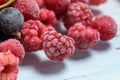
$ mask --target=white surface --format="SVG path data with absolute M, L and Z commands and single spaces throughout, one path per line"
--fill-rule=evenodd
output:
M 52 62 L 47 59 L 43 52 L 44 51 L 41 51 L 31 54 L 26 55 L 24 60 L 22 64 L 20 65 L 20 69 L 19 73 L 18 78 L 17 80 L 120 80 L 120 50 L 115 49 L 119 47 L 120 47 L 120 0 L 107 0 L 109 1 L 105 4 L 98 7 L 94 7 L 94 12 L 96 15 L 103 14 L 109 15 L 113 17 L 117 22 L 118 26 L 118 32 L 116 37 L 108 42 L 100 42 L 95 46 L 91 49 L 85 52 L 80 52 L 76 51 L 75 55 L 74 55 L 69 59 L 68 59 L 63 62 Z

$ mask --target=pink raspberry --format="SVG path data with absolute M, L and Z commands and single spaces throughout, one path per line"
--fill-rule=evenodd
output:
M 41 36 L 44 32 L 46 29 L 45 25 L 43 25 L 40 21 L 36 20 L 30 20 L 26 22 L 23 24 L 23 26 L 21 32 L 21 42 L 23 45 L 26 51 L 28 52 L 40 50 L 42 49 L 42 41 Z
M 97 30 L 90 28 L 92 27 L 87 27 L 80 23 L 76 23 L 73 27 L 70 28 L 68 32 L 68 36 L 72 37 L 74 39 L 75 43 L 75 47 L 78 49 L 82 50 L 86 50 L 90 48 L 94 45 L 95 45 L 97 41 L 98 41 L 100 36 L 99 37 L 99 32 Z
M 90 1 L 88 0 L 71 0 L 71 2 L 81 2 L 88 3 Z
M 54 12 L 50 10 L 42 8 L 40 11 L 38 18 L 38 20 L 39 20 L 43 23 L 47 25 L 55 25 L 57 22 L 57 20 Z
M 57 16 L 57 17 L 60 16 L 64 15 L 64 14 L 66 11 L 68 5 L 70 1 L 68 0 L 43 0 L 45 1 L 45 5 L 47 9 L 53 10 Z
M 104 3 L 108 1 L 106 0 L 89 0 L 89 3 L 92 5 L 99 5 Z
M 14 54 L 9 51 L 9 50 L 6 52 L 0 52 L 0 70 L 1 68 L 0 73 L 0 80 L 16 80 L 17 79 L 18 69 L 19 59 L 13 55 Z
M 23 59 L 25 55 L 25 51 L 23 45 L 20 43 L 21 42 L 15 39 L 10 39 L 5 41 L 1 43 L 0 44 L 0 52 L 5 52 L 9 50 L 14 54 L 12 55 L 14 55 L 20 59 L 21 62 L 22 60 Z
M 43 47 L 44 51 L 48 58 L 52 59 L 50 60 L 58 61 L 62 61 L 67 58 L 68 58 L 73 55 L 75 49 L 74 46 L 74 40 L 72 38 L 65 36 L 61 35 L 63 34 L 58 33 L 54 30 L 50 30 L 52 31 L 45 31 L 47 32 L 43 33 L 42 37 L 43 41 Z
M 92 17 L 92 13 L 87 4 L 80 2 L 75 2 L 77 3 L 73 3 L 69 4 L 66 16 L 64 18 L 64 24 L 67 29 L 68 29 L 75 24 L 75 23 L 80 22 L 85 25 L 91 25 L 93 16 Z
M 93 28 L 98 30 L 100 32 L 100 36 L 101 40 L 106 41 L 111 39 L 115 37 L 117 32 L 117 25 L 115 21 L 112 17 L 105 15 L 101 15 L 97 17 L 96 18 L 93 22 L 93 27 L 92 25 Z
M 36 19 L 38 17 L 39 13 L 40 10 L 38 5 L 35 0 L 16 0 L 16 3 L 15 1 L 14 7 L 21 11 L 23 13 L 25 20 Z
M 42 6 L 43 8 L 44 1 L 42 0 L 35 0 L 41 9 Z

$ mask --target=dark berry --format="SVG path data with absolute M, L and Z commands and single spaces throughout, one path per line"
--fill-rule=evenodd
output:
M 0 13 L 0 32 L 8 36 L 15 35 L 16 36 L 20 30 L 24 22 L 24 18 L 20 11 L 15 8 L 10 7 L 8 8 L 3 9 Z

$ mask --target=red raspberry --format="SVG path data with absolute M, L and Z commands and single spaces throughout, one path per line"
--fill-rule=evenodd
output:
M 91 25 L 92 21 L 92 17 L 93 19 L 92 14 L 92 13 L 87 4 L 80 2 L 75 2 L 77 3 L 73 3 L 69 4 L 66 16 L 64 18 L 64 23 L 66 28 L 68 29 L 75 24 L 75 23 L 80 22 L 85 25 Z
M 0 5 L 1 5 L 7 2 L 9 0 L 0 0 Z
M 0 70 L 1 68 L 0 73 L 0 80 L 16 80 L 17 78 L 18 71 L 18 67 L 19 59 L 13 55 L 10 51 L 6 51 L 8 52 L 0 52 Z
M 23 13 L 25 20 L 34 19 L 36 19 L 38 17 L 39 13 L 40 10 L 38 5 L 35 0 L 17 0 L 14 5 L 14 7 L 18 9 Z
M 74 42 L 72 38 L 65 36 L 61 35 L 63 34 L 58 33 L 54 30 L 50 31 L 45 31 L 47 32 L 43 33 L 42 37 L 43 41 L 43 47 L 44 51 L 48 58 L 52 59 L 50 60 L 58 61 L 62 61 L 67 58 L 68 58 L 73 55 L 75 49 L 74 46 Z
M 68 0 L 43 0 L 45 1 L 45 5 L 47 9 L 53 10 L 57 16 L 57 17 L 60 16 L 64 15 L 64 14 L 66 11 L 68 5 L 70 1 Z
M 81 2 L 88 3 L 90 1 L 88 0 L 71 0 L 71 2 Z
M 1 43 L 0 44 L 0 52 L 5 52 L 9 50 L 14 54 L 12 55 L 14 55 L 20 59 L 21 62 L 24 57 L 25 53 L 25 51 L 23 46 L 18 40 L 14 39 L 10 39 L 5 41 Z
M 41 9 L 39 14 L 38 19 L 39 20 L 43 23 L 47 25 L 55 25 L 57 21 L 55 14 L 53 11 L 46 9 Z
M 115 21 L 112 17 L 106 15 L 102 15 L 97 17 L 96 18 L 93 22 L 93 28 L 98 30 L 100 32 L 100 36 L 101 40 L 106 41 L 111 39 L 115 37 L 117 32 L 117 25 Z
M 35 51 L 43 49 L 42 48 L 42 41 L 41 36 L 44 32 L 46 29 L 46 28 L 40 21 L 36 20 L 30 20 L 26 22 L 23 24 L 23 26 L 21 32 L 21 42 L 23 45 L 26 51 L 30 52 L 31 51 Z
M 96 44 L 96 43 L 99 39 L 100 35 L 99 37 L 99 32 L 97 30 L 90 28 L 92 27 L 87 27 L 83 25 L 80 23 L 76 23 L 74 26 L 69 29 L 68 34 L 68 35 L 74 39 L 75 41 L 75 46 L 77 49 L 84 50 L 91 48 L 92 46 Z
M 42 6 L 43 8 L 43 2 L 44 4 L 43 0 L 35 0 L 41 9 Z
M 92 5 L 99 5 L 104 3 L 108 1 L 106 0 L 89 0 L 89 3 Z

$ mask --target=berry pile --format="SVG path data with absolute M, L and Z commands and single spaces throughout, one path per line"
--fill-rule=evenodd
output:
M 89 6 L 97 6 L 106 2 L 108 1 L 106 0 L 0 0 L 0 80 L 16 80 L 19 68 L 18 66 L 20 62 L 21 63 L 24 58 L 26 52 L 34 52 L 39 50 L 43 50 L 45 54 L 50 60 L 57 61 L 63 61 L 68 58 L 72 56 L 74 53 L 75 49 L 83 50 L 87 50 L 94 46 L 99 40 L 103 41 L 107 41 L 112 39 L 116 36 L 117 30 L 117 25 L 114 19 L 111 17 L 107 15 L 98 15 L 98 16 L 94 18 L 94 13 L 93 15 L 92 11 Z M 57 26 L 62 21 L 66 29 L 68 34 L 67 35 L 63 35 L 60 31 L 56 32 L 61 28 L 61 26 Z M 56 29 L 56 26 L 59 27 L 59 29 Z

